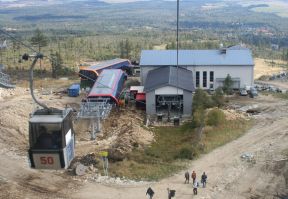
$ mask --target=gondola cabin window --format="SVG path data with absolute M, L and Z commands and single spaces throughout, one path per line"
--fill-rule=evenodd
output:
M 61 129 L 61 124 L 57 123 L 53 124 L 46 123 L 44 124 L 31 124 L 30 127 L 32 131 L 32 135 L 31 133 L 32 138 L 31 140 L 32 148 L 37 149 L 57 149 L 61 148 L 62 144 Z

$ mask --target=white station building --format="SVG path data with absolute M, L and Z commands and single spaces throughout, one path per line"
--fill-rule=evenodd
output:
M 177 50 L 143 50 L 141 54 L 140 65 L 140 69 L 141 83 L 146 93 L 146 113 L 149 115 L 154 115 L 169 108 L 169 115 L 173 110 L 184 116 L 188 116 L 192 114 L 192 104 L 193 98 L 192 96 L 195 89 L 200 88 L 206 90 L 214 90 L 219 87 L 223 86 L 223 83 L 228 74 L 231 76 L 233 83 L 233 89 L 238 89 L 243 88 L 246 86 L 253 86 L 254 80 L 254 64 L 252 54 L 249 49 L 237 46 L 213 50 L 179 50 L 178 55 L 178 69 L 177 66 Z
M 178 66 L 192 71 L 193 75 L 193 81 L 195 88 L 207 89 L 211 89 L 213 90 L 223 85 L 223 82 L 229 73 L 233 81 L 233 88 L 236 89 L 244 88 L 246 86 L 253 86 L 254 80 L 254 64 L 252 54 L 250 50 L 246 48 L 232 47 L 231 48 L 212 50 L 179 50 Z M 144 85 L 149 71 L 156 69 L 160 67 L 177 66 L 176 62 L 177 50 L 143 50 L 141 54 L 140 66 L 141 74 L 141 84 Z

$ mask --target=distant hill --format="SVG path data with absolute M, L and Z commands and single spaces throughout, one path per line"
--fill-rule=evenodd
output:
M 97 5 L 97 6 L 101 5 L 105 5 L 109 4 L 103 1 L 93 0 L 36 0 L 38 1 L 32 0 L 0 0 L 0 8 L 19 8 L 39 6 L 59 5 L 68 4 L 78 4 L 95 5 L 93 6 Z
M 0 0 L 0 26 L 11 28 L 20 28 L 27 33 L 36 27 L 43 29 L 48 29 L 52 32 L 71 33 L 83 34 L 83 32 L 90 34 L 107 32 L 112 33 L 116 32 L 121 33 L 131 30 L 152 30 L 163 31 L 175 29 L 176 15 L 176 2 L 168 0 L 147 0 L 124 3 L 108 3 L 98 0 L 22 0 L 6 1 Z M 263 0 L 248 0 L 250 1 L 236 0 L 180 0 L 180 24 L 182 29 L 199 29 L 211 29 L 216 31 L 229 30 L 237 30 L 243 33 L 243 30 L 256 31 L 256 29 L 268 29 L 272 31 L 284 31 L 288 33 L 288 21 L 285 17 L 288 9 L 288 0 L 279 0 L 275 1 Z M 280 1 L 281 6 L 277 7 Z

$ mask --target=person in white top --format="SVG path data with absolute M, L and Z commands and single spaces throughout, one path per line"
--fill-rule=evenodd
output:
M 199 184 L 195 178 L 195 181 L 193 185 L 193 191 L 194 195 L 197 195 L 197 191 Z

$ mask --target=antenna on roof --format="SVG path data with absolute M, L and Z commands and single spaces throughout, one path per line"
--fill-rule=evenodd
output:
M 220 42 L 219 47 L 220 54 L 226 54 L 227 49 L 228 48 L 224 47 L 223 43 L 221 43 Z

